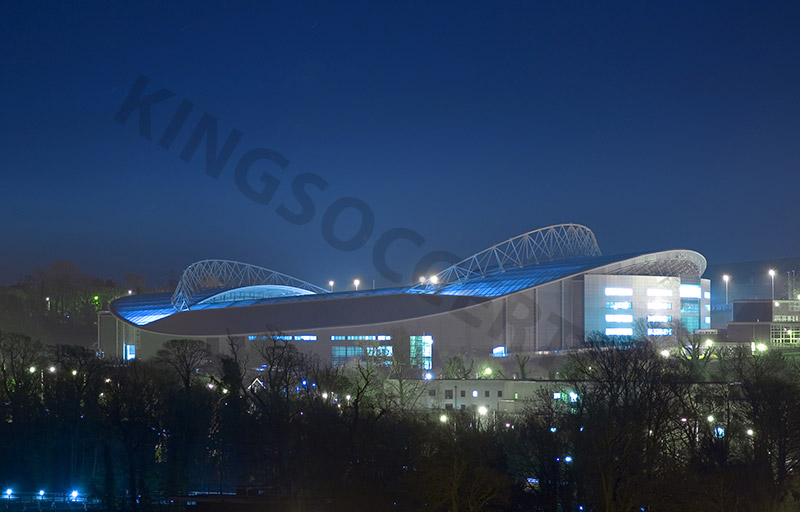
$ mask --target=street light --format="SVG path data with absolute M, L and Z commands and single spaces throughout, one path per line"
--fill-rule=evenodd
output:
M 730 279 L 729 275 L 726 274 L 722 276 L 725 283 L 725 296 L 726 300 L 725 303 L 727 305 L 729 301 L 728 300 L 728 284 Z
M 354 283 L 355 289 L 357 291 L 360 284 L 360 280 L 359 279 L 355 279 L 353 283 Z
M 330 291 L 333 292 L 333 288 L 335 283 L 334 282 L 333 280 L 330 280 L 328 284 L 329 284 L 330 288 Z
M 775 270 L 771 269 L 768 272 L 771 278 L 772 300 L 773 298 L 773 301 L 775 297 L 774 292 L 774 278 L 776 273 Z
M 438 276 L 435 276 L 435 275 L 430 278 L 431 283 L 434 285 L 438 284 Z

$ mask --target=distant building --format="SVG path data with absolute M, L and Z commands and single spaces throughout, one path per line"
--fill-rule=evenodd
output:
M 216 260 L 197 262 L 186 269 L 174 293 L 134 295 L 118 299 L 99 317 L 98 344 L 106 358 L 151 358 L 167 340 L 185 338 L 201 339 L 218 352 L 225 352 L 229 338 L 240 344 L 276 334 L 336 366 L 371 354 L 405 356 L 422 371 L 440 375 L 444 358 L 455 354 L 476 360 L 493 357 L 512 374 L 515 354 L 532 354 L 533 374 L 547 374 L 540 366 L 547 356 L 580 347 L 592 332 L 613 336 L 648 336 L 655 340 L 673 340 L 673 324 L 678 320 L 690 331 L 710 328 L 710 280 L 701 278 L 707 264 L 704 256 L 692 250 L 673 250 L 602 257 L 593 233 L 583 225 L 563 224 L 529 232 L 486 249 L 413 286 L 335 292 L 274 271 L 240 263 Z
M 734 342 L 767 342 L 778 345 L 783 344 L 800 343 L 800 300 L 749 300 L 745 301 L 733 301 L 733 321 L 728 323 L 727 336 L 728 340 Z

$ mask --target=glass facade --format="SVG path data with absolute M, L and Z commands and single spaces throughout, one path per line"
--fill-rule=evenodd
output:
M 410 336 L 410 361 L 411 365 L 419 367 L 428 370 L 432 369 L 432 352 L 433 338 L 429 335 L 425 335 L 421 336 Z
M 332 367 L 340 367 L 344 365 L 352 358 L 358 357 L 359 358 L 364 359 L 364 351 L 362 347 L 354 346 L 332 346 L 331 349 Z

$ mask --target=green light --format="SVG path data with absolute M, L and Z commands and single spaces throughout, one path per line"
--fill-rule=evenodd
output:
M 96 294 L 93 298 L 94 301 L 99 301 L 99 296 L 97 295 Z
M 488 367 L 484 370 L 484 374 L 487 376 L 490 376 L 492 373 L 492 369 Z

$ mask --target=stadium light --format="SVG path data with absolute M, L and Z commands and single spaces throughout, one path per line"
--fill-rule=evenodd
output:
M 355 290 L 357 291 L 360 284 L 360 280 L 359 279 L 355 279 L 353 282 L 354 286 L 355 286 Z
M 333 292 L 333 288 L 335 283 L 334 282 L 333 280 L 330 280 L 328 284 L 329 284 L 330 290 L 332 292 Z
M 775 296 L 774 289 L 774 278 L 776 273 L 774 269 L 770 269 L 768 273 L 771 279 L 771 281 L 772 299 L 774 300 Z
M 728 286 L 730 278 L 730 276 L 726 274 L 722 276 L 725 284 L 725 295 L 726 299 L 725 304 L 727 305 L 729 301 L 728 300 Z

